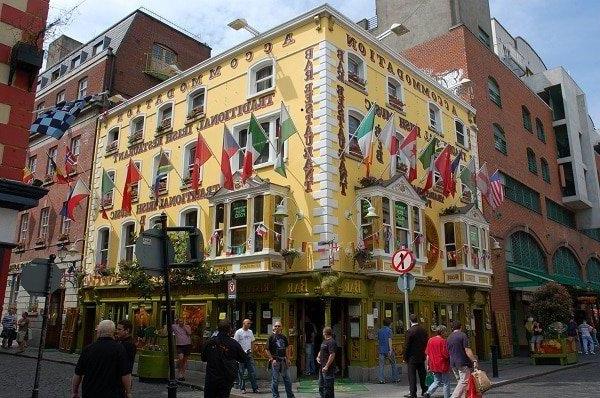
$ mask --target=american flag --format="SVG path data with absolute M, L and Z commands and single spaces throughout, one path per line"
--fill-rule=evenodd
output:
M 494 209 L 498 207 L 503 203 L 504 199 L 504 188 L 500 176 L 498 169 L 489 177 L 489 188 L 486 197 L 486 199 L 490 206 Z
M 68 176 L 76 171 L 77 157 L 77 156 L 73 154 L 69 147 L 66 147 L 65 164 L 65 170 Z

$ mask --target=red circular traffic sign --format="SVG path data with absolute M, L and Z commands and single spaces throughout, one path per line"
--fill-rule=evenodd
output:
M 409 272 L 414 268 L 416 259 L 412 251 L 405 249 L 400 249 L 393 253 L 392 258 L 392 265 L 395 270 L 401 274 L 404 274 Z

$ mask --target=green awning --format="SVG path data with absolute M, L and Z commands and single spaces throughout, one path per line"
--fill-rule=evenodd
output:
M 589 283 L 576 278 L 556 274 L 552 275 L 543 272 L 521 268 L 509 265 L 507 267 L 509 283 L 509 288 L 515 290 L 533 291 L 539 286 L 547 282 L 554 281 L 564 285 L 570 286 L 576 289 L 600 293 L 600 285 L 595 283 Z

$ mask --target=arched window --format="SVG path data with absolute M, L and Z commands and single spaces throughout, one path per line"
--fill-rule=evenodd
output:
M 546 142 L 546 138 L 543 125 L 540 119 L 538 118 L 536 118 L 536 129 L 538 140 L 539 138 L 542 142 Z
M 354 135 L 364 117 L 363 115 L 356 111 L 350 110 L 348 116 L 348 125 L 349 149 L 349 153 L 354 156 L 363 157 L 360 147 L 358 143 L 358 139 Z
M 561 247 L 557 249 L 554 255 L 553 263 L 554 265 L 554 273 L 558 275 L 563 276 L 577 280 L 581 280 L 581 268 L 575 256 L 572 251 L 565 247 Z
M 548 183 L 550 183 L 550 174 L 549 167 L 548 163 L 545 158 L 541 158 L 540 162 L 541 164 L 541 173 L 544 181 Z
M 157 122 L 157 128 L 156 130 L 159 134 L 172 128 L 173 112 L 173 103 L 167 103 L 162 106 L 158 109 L 157 116 L 158 117 Z
M 180 213 L 180 217 L 179 224 L 181 226 L 187 226 L 198 227 L 198 208 L 190 208 Z
M 98 230 L 97 246 L 96 257 L 96 264 L 105 267 L 108 263 L 108 259 L 109 245 L 110 233 L 109 235 L 110 229 L 107 227 L 103 227 Z
M 591 258 L 587 263 L 586 267 L 587 271 L 587 281 L 594 284 L 599 285 L 600 285 L 600 260 L 596 258 Z
M 272 89 L 275 85 L 274 71 L 275 69 L 274 59 L 269 58 L 261 61 L 249 68 L 249 94 L 250 96 Z
M 531 115 L 527 107 L 526 106 L 522 106 L 522 116 L 523 124 L 524 128 L 531 132 L 532 130 L 532 126 Z
M 505 251 L 506 261 L 508 265 L 528 270 L 547 273 L 546 262 L 544 252 L 535 239 L 528 233 L 521 231 L 517 231 L 511 235 L 507 242 Z
M 533 174 L 537 174 L 538 170 L 537 169 L 537 161 L 535 153 L 531 148 L 527 148 L 527 157 L 528 167 L 529 171 L 533 173 Z
M 500 89 L 498 84 L 496 80 L 492 77 L 488 77 L 488 92 L 490 100 L 500 107 L 502 106 L 501 99 Z
M 119 134 L 119 127 L 114 127 L 109 131 L 107 135 L 106 152 L 107 154 L 118 150 Z
M 507 153 L 507 143 L 505 134 L 502 128 L 502 127 L 497 124 L 493 124 L 494 141 L 494 145 L 497 150 L 506 155 Z
M 366 78 L 365 65 L 363 59 L 357 55 L 353 53 L 347 52 L 347 77 L 348 81 L 357 85 L 364 88 L 366 84 Z
M 134 257 L 134 251 L 136 235 L 135 226 L 135 221 L 130 221 L 122 224 L 121 239 L 121 259 L 127 261 L 133 261 Z
M 144 122 L 144 116 L 139 116 L 132 120 L 130 124 L 129 144 L 133 144 L 143 140 Z
M 192 92 L 188 95 L 187 104 L 187 114 L 186 119 L 191 120 L 201 116 L 205 113 L 206 97 L 205 92 L 206 92 L 204 87 L 201 87 Z

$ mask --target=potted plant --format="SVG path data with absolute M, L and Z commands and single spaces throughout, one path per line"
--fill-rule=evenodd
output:
M 116 140 L 114 140 L 107 145 L 106 149 L 106 153 L 109 154 L 115 152 L 118 148 L 118 141 Z
M 390 105 L 395 108 L 401 111 L 403 111 L 404 105 L 404 103 L 398 98 L 391 95 L 388 97 L 389 103 Z
M 143 329 L 141 338 L 144 342 L 143 348 L 139 350 L 138 361 L 138 375 L 141 382 L 148 382 L 167 381 L 169 373 L 169 363 L 168 352 L 158 341 L 159 338 L 164 339 L 166 336 L 161 335 L 159 331 L 153 326 L 148 326 Z
M 204 113 L 204 107 L 202 106 L 197 106 L 190 111 L 186 117 L 187 121 L 191 121 L 203 115 Z
M 368 250 L 365 248 L 358 248 L 354 250 L 353 257 L 353 261 L 357 263 L 358 263 L 359 267 L 362 268 L 366 268 L 367 263 L 373 259 L 373 257 L 372 252 Z
M 364 188 L 372 186 L 380 185 L 382 183 L 382 179 L 371 176 L 364 176 L 366 177 L 362 177 L 359 181 L 360 185 Z
M 295 259 L 300 257 L 301 256 L 301 252 L 296 249 L 292 248 L 288 248 L 290 249 L 282 249 L 280 252 L 284 259 L 284 261 L 287 267 L 291 267 Z

